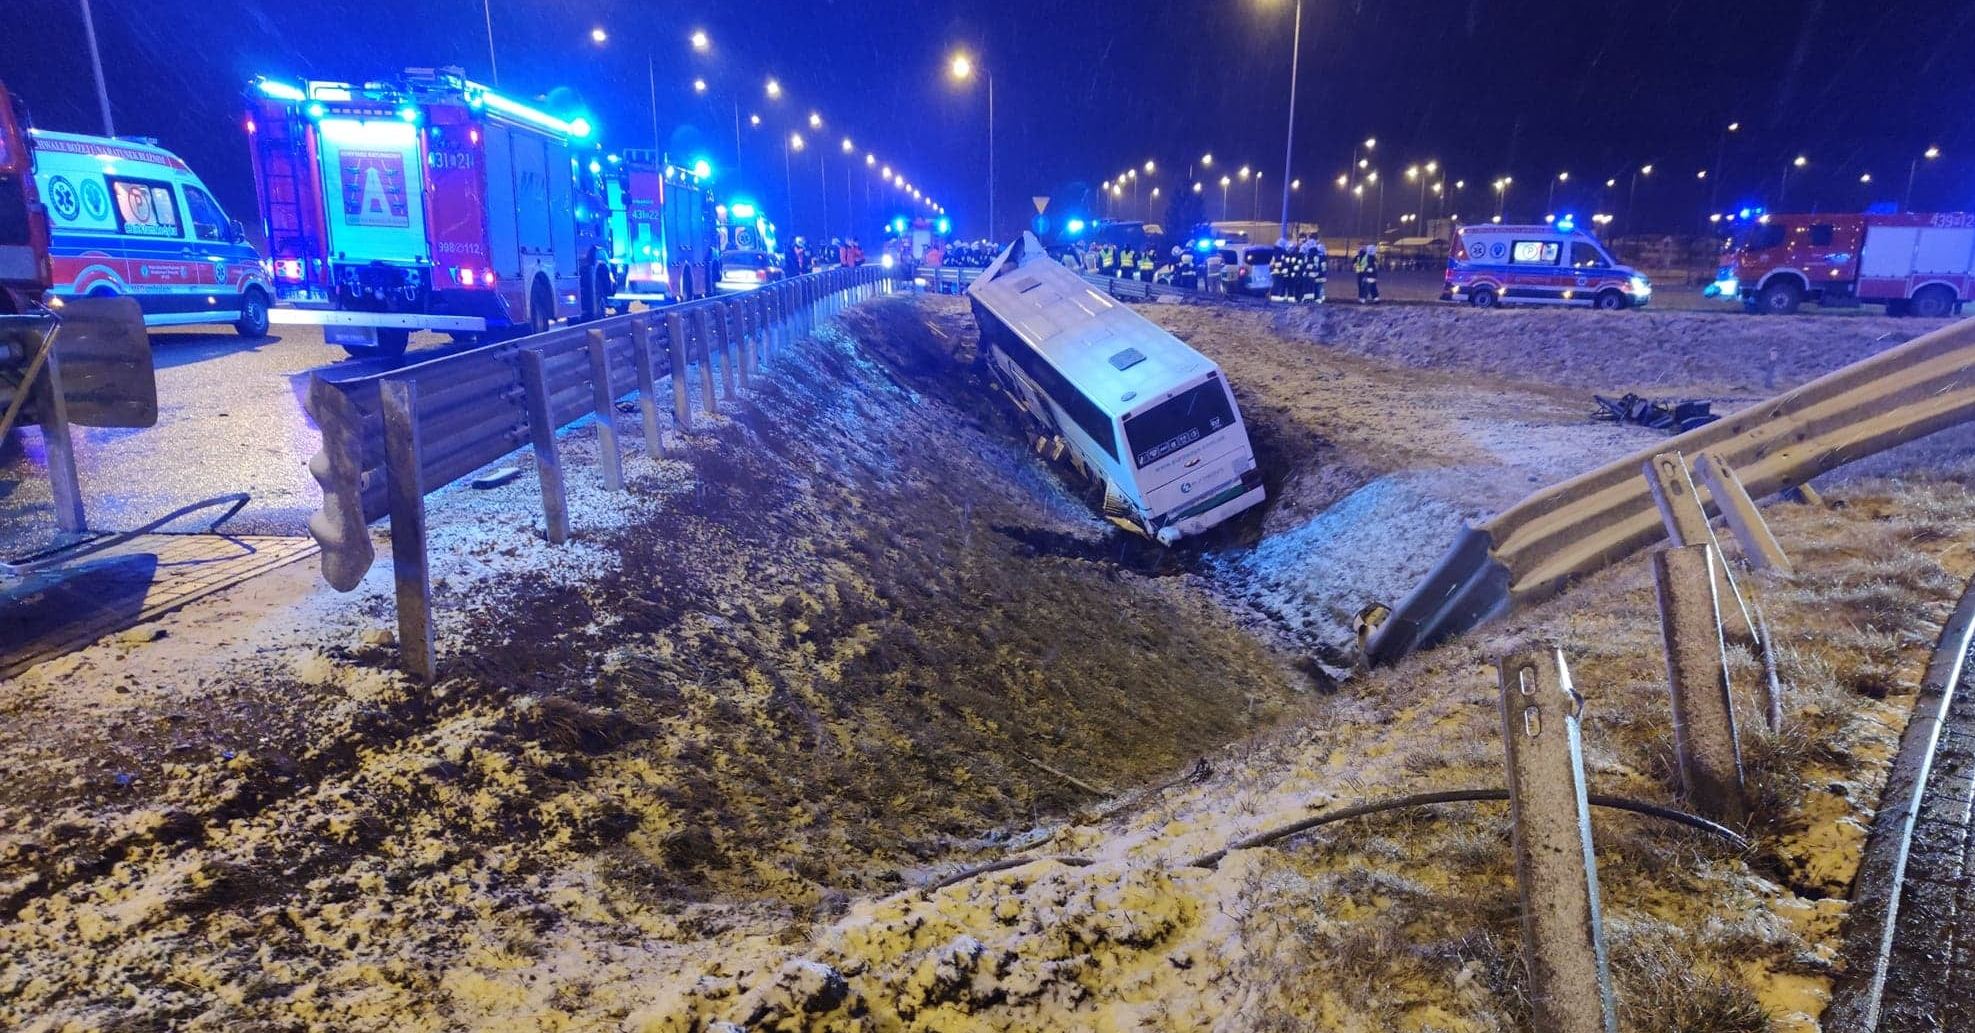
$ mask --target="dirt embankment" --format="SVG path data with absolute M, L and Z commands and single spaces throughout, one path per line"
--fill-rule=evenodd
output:
M 1104 540 L 1104 525 L 1024 457 L 1022 446 L 904 381 L 835 329 L 780 361 L 741 415 L 690 436 L 679 459 L 631 459 L 626 495 L 584 489 L 595 437 L 581 429 L 567 439 L 578 541 L 558 550 L 539 542 L 532 472 L 493 492 L 447 491 L 431 503 L 443 657 L 438 685 L 419 691 L 392 672 L 395 650 L 316 595 L 258 643 L 195 656 L 171 637 L 151 646 L 108 642 L 8 686 L 0 818 L 0 1027 L 445 1029 L 490 1015 L 624 1014 L 632 998 L 585 996 L 614 956 L 637 954 L 640 968 L 720 930 L 771 934 L 842 907 L 849 894 L 899 888 L 932 862 L 969 856 L 1089 797 L 1072 782 L 1130 784 L 1181 766 L 1276 715 L 1301 681 L 1214 607 L 1171 582 L 1056 554 L 1034 543 Z M 930 352 L 939 342 L 912 304 L 894 300 L 849 314 L 850 333 Z M 381 563 L 353 605 L 382 618 L 389 566 Z M 582 963 L 548 978 L 518 970 L 558 963 L 568 951 Z M 142 662 L 143 649 L 174 650 L 174 664 Z

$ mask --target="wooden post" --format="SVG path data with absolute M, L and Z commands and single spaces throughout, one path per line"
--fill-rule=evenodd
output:
M 682 434 L 691 430 L 692 422 L 687 384 L 688 369 L 685 325 L 679 311 L 673 310 L 665 314 L 668 356 L 673 395 L 675 427 Z
M 416 385 L 408 380 L 385 380 L 380 383 L 390 526 L 401 659 L 407 672 L 427 684 L 435 679 L 436 671 L 419 428 L 416 416 Z
M 1698 457 L 1693 466 L 1741 547 L 1744 559 L 1756 570 L 1775 570 L 1790 574 L 1792 565 L 1738 476 L 1719 455 L 1710 453 Z
M 718 412 L 711 364 L 713 349 L 711 335 L 711 322 L 706 304 L 696 305 L 693 315 L 694 336 L 698 344 L 698 370 L 704 411 L 710 416 Z
M 1675 547 L 1703 544 L 1718 546 L 1681 452 L 1671 451 L 1657 454 L 1645 463 L 1643 471 L 1666 528 L 1670 544 Z M 1724 565 L 1721 569 L 1731 597 L 1721 610 L 1724 629 L 1729 636 L 1739 641 L 1760 644 L 1753 623 L 1732 572 Z
M 594 419 L 598 431 L 600 464 L 606 489 L 617 492 L 623 488 L 622 464 L 615 424 L 615 392 L 611 384 L 606 339 L 601 329 L 593 328 L 586 333 L 593 391 Z
M 1714 547 L 1706 543 L 1654 552 L 1653 566 L 1671 698 L 1676 756 L 1686 794 L 1703 815 L 1731 825 L 1740 825 L 1747 817 L 1743 775 L 1719 610 L 1716 573 L 1720 564 Z
M 1501 715 L 1505 740 L 1516 874 L 1521 903 L 1524 955 L 1529 981 L 1533 1028 L 1544 1033 L 1617 1033 L 1616 1015 L 1604 937 L 1586 790 L 1579 719 L 1583 700 L 1574 690 L 1562 652 L 1552 649 L 1504 657 L 1500 662 Z
M 745 319 L 741 301 L 736 300 L 721 303 L 721 316 L 724 327 L 725 351 L 722 364 L 729 370 L 729 388 L 731 392 L 736 381 L 742 391 L 751 389 L 748 366 L 745 357 L 747 351 Z
M 543 354 L 535 348 L 523 347 L 518 350 L 531 441 L 538 471 L 548 540 L 557 545 L 566 543 L 569 533 L 568 507 L 550 401 Z
M 659 425 L 650 339 L 651 329 L 649 317 L 641 315 L 632 322 L 632 339 L 633 359 L 642 420 L 642 427 L 649 455 L 656 459 L 662 454 L 663 441 Z

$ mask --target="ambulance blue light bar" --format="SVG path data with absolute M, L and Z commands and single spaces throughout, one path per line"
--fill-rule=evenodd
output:
M 255 86 L 263 95 L 273 99 L 300 103 L 308 99 L 306 94 L 301 88 L 285 82 L 262 78 L 256 81 Z
M 756 209 L 753 204 L 745 202 L 736 202 L 731 206 L 730 211 L 735 218 L 742 219 L 753 219 L 756 215 Z
M 481 103 L 515 119 L 545 130 L 578 139 L 588 137 L 592 127 L 586 119 L 580 117 L 566 121 L 498 93 L 484 85 L 468 82 L 468 90 L 475 91 L 477 98 Z

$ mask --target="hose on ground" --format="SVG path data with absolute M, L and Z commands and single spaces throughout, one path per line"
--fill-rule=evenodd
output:
M 62 551 L 19 563 L 0 563 L 0 576 L 22 578 L 39 571 L 65 565 L 81 557 L 100 552 L 154 531 L 194 512 L 224 505 L 229 507 L 206 527 L 207 532 L 213 532 L 239 512 L 251 499 L 250 494 L 241 492 L 221 495 L 185 505 L 132 530 L 121 532 L 91 541 L 77 549 Z

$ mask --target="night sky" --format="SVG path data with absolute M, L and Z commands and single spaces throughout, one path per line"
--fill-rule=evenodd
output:
M 1412 207 L 1402 168 L 1432 158 L 1469 184 L 1457 208 L 1472 219 L 1494 214 L 1489 180 L 1511 173 L 1510 217 L 1536 218 L 1557 170 L 1572 172 L 1557 209 L 1621 211 L 1633 168 L 1656 165 L 1639 190 L 1635 228 L 1695 228 L 1709 197 L 1695 170 L 1713 166 L 1722 126 L 1739 119 L 1744 129 L 1729 140 L 1721 208 L 1772 198 L 1784 163 L 1801 152 L 1811 163 L 1789 179 L 1790 207 L 1854 208 L 1900 197 L 1910 161 L 1932 144 L 1945 154 L 1921 170 L 1914 204 L 1922 209 L 1975 207 L 1975 3 L 1943 0 L 1639 0 L 1620 4 L 1479 0 L 1306 0 L 1296 155 L 1297 217 L 1348 221 L 1352 210 L 1335 184 L 1357 140 L 1376 135 L 1388 217 Z M 1190 161 L 1211 150 L 1219 172 L 1247 162 L 1265 171 L 1261 216 L 1272 219 L 1281 176 L 1290 37 L 1290 0 L 1039 2 L 1035 0 L 699 3 L 490 0 L 502 88 L 591 113 L 607 146 L 647 146 L 651 133 L 646 55 L 656 58 L 661 131 L 676 160 L 706 154 L 722 167 L 723 190 L 780 206 L 784 184 L 781 141 L 795 128 L 824 145 L 795 158 L 795 224 L 813 235 L 819 227 L 818 157 L 826 158 L 834 232 L 843 232 L 845 134 L 947 205 L 963 233 L 981 233 L 985 219 L 985 90 L 948 80 L 945 60 L 957 46 L 971 51 L 994 76 L 999 217 L 1004 231 L 1033 213 L 1030 196 L 1051 193 L 1060 216 L 1100 180 L 1152 158 L 1168 196 Z M 256 221 L 241 126 L 240 88 L 254 74 L 351 80 L 388 76 L 406 66 L 456 63 L 486 82 L 488 55 L 481 0 L 94 0 L 118 132 L 155 137 L 189 161 L 235 215 Z M 100 132 L 76 0 L 8 0 L 0 74 L 45 128 Z M 742 168 L 733 171 L 733 91 L 765 126 L 744 132 Z M 710 56 L 694 55 L 686 37 L 702 26 L 715 42 Z M 761 83 L 772 73 L 788 91 L 779 106 L 763 99 Z M 1231 215 L 1246 215 L 1252 195 L 1235 190 Z M 827 120 L 821 135 L 801 124 L 813 108 Z M 694 76 L 710 81 L 709 99 L 694 98 Z M 1207 194 L 1219 217 L 1218 178 Z

